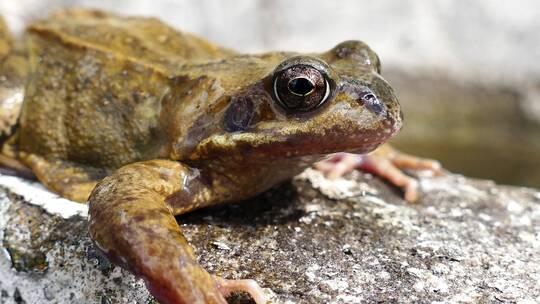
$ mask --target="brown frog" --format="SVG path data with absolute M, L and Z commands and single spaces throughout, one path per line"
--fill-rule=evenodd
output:
M 97 11 L 67 9 L 31 25 L 22 39 L 16 41 L 9 35 L 5 25 L 0 22 L 0 130 L 4 140 L 0 163 L 20 174 L 34 176 L 50 189 L 69 199 L 89 203 L 90 236 L 109 259 L 143 278 L 152 294 L 162 303 L 225 303 L 224 295 L 236 290 L 248 291 L 257 303 L 265 303 L 265 297 L 256 283 L 250 280 L 227 280 L 210 275 L 199 265 L 174 216 L 199 208 L 246 199 L 294 176 L 317 161 L 317 167 L 333 178 L 356 168 L 371 170 L 405 189 L 406 199 L 413 201 L 418 196 L 416 181 L 402 172 L 401 168 L 440 170 L 438 163 L 401 154 L 386 145 L 365 156 L 394 135 L 403 126 L 400 107 L 391 87 L 380 75 L 379 57 L 361 41 L 346 41 L 323 53 L 303 54 L 280 52 L 246 55 L 213 45 L 198 37 L 177 31 L 156 19 L 124 17 Z

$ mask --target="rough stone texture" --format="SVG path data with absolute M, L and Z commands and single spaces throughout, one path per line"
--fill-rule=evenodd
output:
M 26 202 L 15 193 L 3 188 L 0 193 L 0 283 L 0 303 L 32 303 L 148 303 L 149 296 L 143 284 L 128 273 L 110 265 L 107 260 L 96 254 L 95 250 L 88 236 L 86 219 L 80 216 L 73 216 L 67 219 L 46 213 L 42 208 Z
M 230 278 L 253 278 L 266 288 L 275 303 L 364 303 L 382 302 L 449 303 L 537 303 L 540 295 L 540 192 L 534 189 L 500 186 L 488 181 L 468 179 L 458 175 L 448 175 L 435 179 L 424 177 L 420 181 L 424 192 L 422 202 L 414 205 L 403 202 L 396 190 L 368 174 L 354 173 L 346 180 L 328 181 L 317 172 L 309 170 L 300 177 L 247 202 L 194 212 L 178 218 L 187 237 L 196 248 L 201 263 L 211 272 Z M 96 254 L 87 235 L 85 218 L 77 215 L 67 219 L 49 214 L 39 207 L 29 204 L 10 191 L 2 191 L 0 197 L 0 229 L 4 249 L 0 259 L 0 303 L 151 303 L 142 283 Z M 235 296 L 230 301 L 242 301 L 242 296 Z

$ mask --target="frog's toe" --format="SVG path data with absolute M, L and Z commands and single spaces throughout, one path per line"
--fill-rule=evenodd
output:
M 412 203 L 417 202 L 420 196 L 419 191 L 419 184 L 417 180 L 406 176 L 408 178 L 408 182 L 407 180 L 404 187 L 403 186 L 404 192 L 404 197 L 407 202 L 411 202 Z
M 370 154 L 365 156 L 365 157 L 358 167 L 360 170 L 369 171 L 387 180 L 392 184 L 404 190 L 404 197 L 407 202 L 416 202 L 419 197 L 419 182 L 414 178 L 405 174 L 401 169 L 402 167 L 396 165 L 393 158 L 382 156 L 375 154 Z
M 438 175 L 442 174 L 443 170 L 441 163 L 435 160 L 418 157 L 406 154 L 398 151 L 394 151 L 392 155 L 389 157 L 391 162 L 397 167 L 401 169 L 424 170 L 430 171 L 434 175 Z
M 324 173 L 328 179 L 336 179 L 356 169 L 362 161 L 364 156 L 355 154 L 345 153 L 337 153 L 330 156 L 329 158 L 314 164 L 314 168 Z
M 214 275 L 218 288 L 224 297 L 236 291 L 242 291 L 248 293 L 257 304 L 264 304 L 268 302 L 267 298 L 263 290 L 256 281 L 250 279 L 234 280 L 223 279 L 223 278 Z

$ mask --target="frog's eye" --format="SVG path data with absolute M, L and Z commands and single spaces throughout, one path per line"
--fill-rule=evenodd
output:
M 323 73 L 318 69 L 310 65 L 300 63 L 286 67 L 275 72 L 273 82 L 273 90 L 276 99 L 285 109 L 295 111 L 310 111 L 322 105 L 328 98 L 331 90 L 329 82 Z

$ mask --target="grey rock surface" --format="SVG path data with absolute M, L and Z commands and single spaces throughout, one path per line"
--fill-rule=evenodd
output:
M 227 278 L 254 278 L 265 288 L 274 303 L 372 303 L 376 302 L 429 303 L 538 303 L 540 290 L 540 191 L 532 189 L 496 185 L 491 181 L 474 180 L 451 174 L 436 178 L 422 177 L 423 198 L 419 204 L 409 204 L 403 201 L 396 190 L 368 174 L 354 173 L 341 180 L 329 182 L 317 172 L 309 170 L 298 178 L 246 202 L 194 212 L 177 218 L 186 236 L 194 246 L 203 266 L 211 272 Z M 0 194 L 0 240 L 3 246 L 0 258 L 0 303 L 153 303 L 142 283 L 125 271 L 111 265 L 95 251 L 88 237 L 86 217 L 77 215 L 66 218 L 47 212 L 41 207 L 27 202 L 20 195 L 4 187 Z M 246 302 L 244 297 L 237 295 L 230 298 L 231 302 Z

